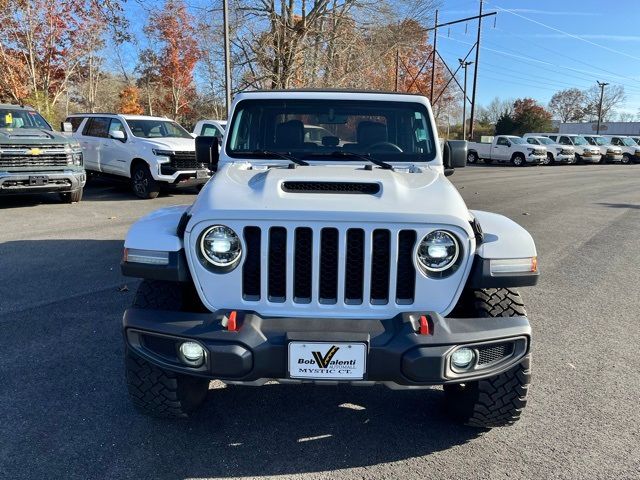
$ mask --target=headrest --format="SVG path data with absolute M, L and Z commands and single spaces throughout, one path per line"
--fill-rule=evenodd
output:
M 370 121 L 361 121 L 357 127 L 357 141 L 359 145 L 367 146 L 376 143 L 388 141 L 387 129 L 386 125 L 382 123 Z
M 297 148 L 302 146 L 304 141 L 304 126 L 302 122 L 298 120 L 291 120 L 276 125 L 275 136 L 275 146 L 282 148 Z

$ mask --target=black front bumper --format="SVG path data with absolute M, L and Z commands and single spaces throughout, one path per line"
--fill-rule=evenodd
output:
M 265 318 L 251 312 L 238 312 L 238 331 L 229 331 L 220 322 L 228 312 L 194 313 L 138 309 L 133 308 L 126 311 L 123 318 L 124 336 L 128 347 L 158 366 L 178 372 L 234 382 L 258 384 L 269 379 L 288 379 L 288 344 L 292 341 L 317 342 L 364 342 L 367 346 L 366 372 L 362 382 L 374 382 L 408 386 L 434 385 L 490 377 L 510 368 L 529 352 L 531 331 L 527 317 L 472 318 L 445 318 L 433 312 L 404 313 L 388 320 L 311 318 Z M 466 374 L 455 373 L 450 367 L 450 353 L 459 345 L 473 346 L 478 356 L 488 348 L 495 353 L 499 346 L 506 354 L 501 358 L 484 355 L 494 360 Z M 207 351 L 205 364 L 195 369 L 181 363 L 178 356 L 178 347 L 185 339 L 199 342 Z M 430 335 L 418 334 L 421 315 L 429 317 Z

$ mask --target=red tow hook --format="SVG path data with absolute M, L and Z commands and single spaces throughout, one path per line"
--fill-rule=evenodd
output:
M 432 335 L 433 331 L 431 320 L 428 316 L 424 315 L 420 316 L 418 333 L 421 335 Z
M 224 328 L 225 326 L 227 330 L 235 332 L 238 331 L 237 316 L 237 312 L 235 311 L 231 311 L 228 316 L 224 316 L 221 323 Z

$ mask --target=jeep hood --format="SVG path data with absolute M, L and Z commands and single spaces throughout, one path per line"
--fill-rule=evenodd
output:
M 237 219 L 272 221 L 331 222 L 430 223 L 456 225 L 468 230 L 471 216 L 463 200 L 455 188 L 440 172 L 427 166 L 418 169 L 400 168 L 393 170 L 385 170 L 378 168 L 367 170 L 361 165 L 325 165 L 303 166 L 292 169 L 284 167 L 260 168 L 252 167 L 248 164 L 227 164 L 209 181 L 196 200 L 190 211 L 192 217 L 188 230 L 201 221 L 207 222 Z M 359 193 L 340 191 L 311 192 L 307 190 L 291 191 L 284 186 L 285 182 L 302 182 L 315 184 L 360 183 L 377 185 L 377 193 Z
M 58 144 L 62 142 L 67 144 L 71 141 L 70 137 L 66 137 L 55 132 L 43 129 L 29 128 L 21 128 L 17 129 L 9 128 L 0 128 L 0 143 L 5 144 L 18 144 L 22 145 L 26 144 L 31 145 L 41 145 L 49 143 L 53 143 Z

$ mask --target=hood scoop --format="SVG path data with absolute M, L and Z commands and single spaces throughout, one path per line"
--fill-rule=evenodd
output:
M 381 188 L 379 183 L 365 182 L 338 182 L 316 181 L 284 181 L 281 185 L 282 190 L 289 193 L 313 193 L 336 194 L 356 194 L 375 195 L 379 193 Z

